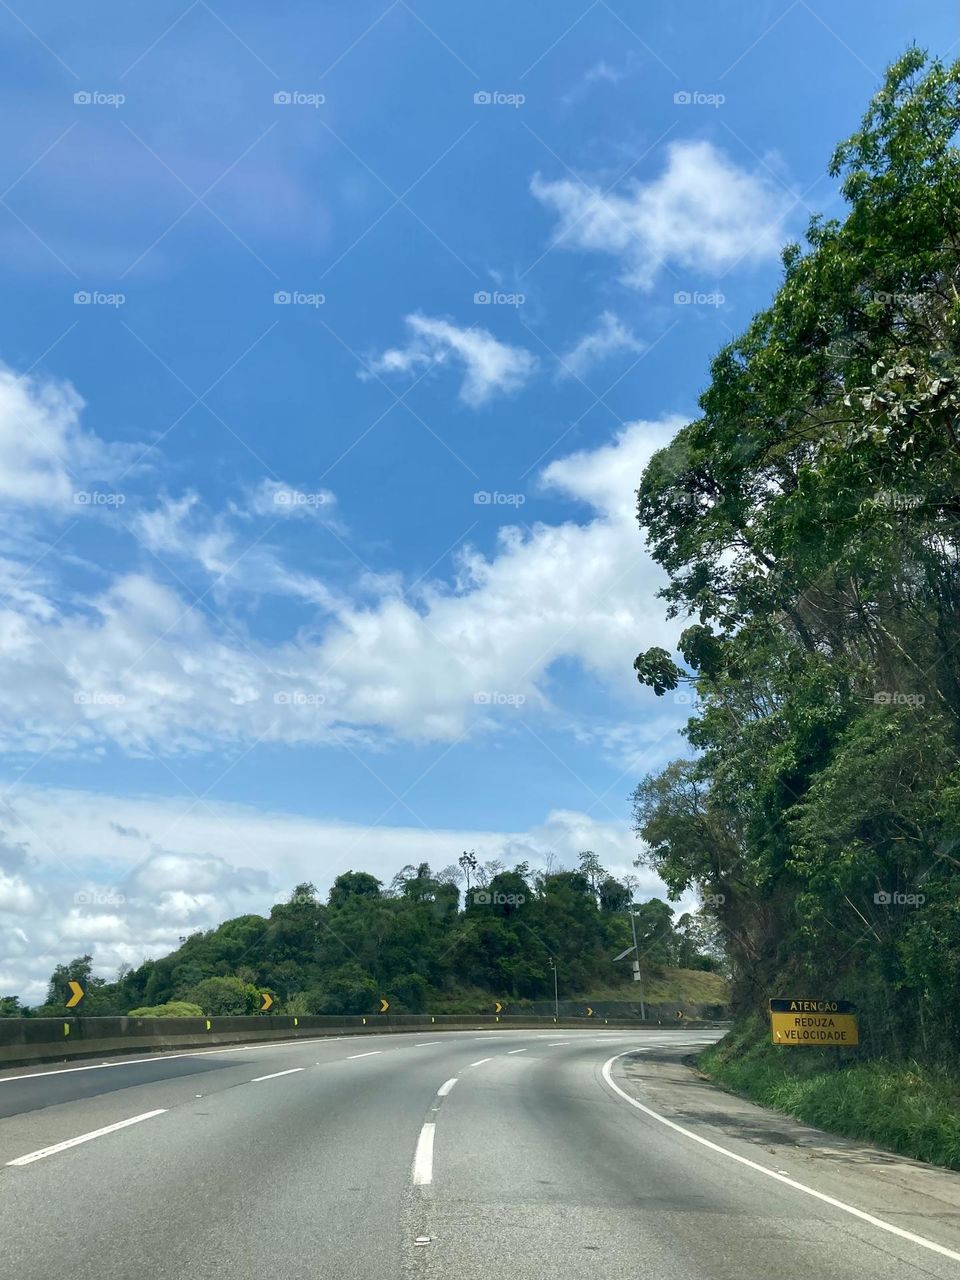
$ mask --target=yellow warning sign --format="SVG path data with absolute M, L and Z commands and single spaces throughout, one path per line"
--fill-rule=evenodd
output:
M 786 1012 L 770 1011 L 772 1043 L 786 1045 L 857 1046 L 859 1042 L 857 1014 L 828 1012 L 820 1013 Z

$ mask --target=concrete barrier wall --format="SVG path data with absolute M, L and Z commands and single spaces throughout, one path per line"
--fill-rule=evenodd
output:
M 364 1016 L 303 1016 L 281 1015 L 198 1018 L 150 1018 L 116 1017 L 44 1019 L 22 1018 L 0 1019 L 0 1066 L 16 1066 L 121 1053 L 157 1052 L 164 1050 L 351 1034 L 361 1035 L 403 1031 L 516 1028 L 586 1029 L 596 1027 L 639 1029 L 658 1025 L 633 1019 L 591 1017 L 580 1018 L 521 1015 L 371 1015 Z M 727 1027 L 727 1023 L 685 1020 L 671 1025 L 685 1029 L 703 1027 Z

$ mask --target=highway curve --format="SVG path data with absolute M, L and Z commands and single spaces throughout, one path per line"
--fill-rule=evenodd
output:
M 0 1074 L 3 1235 L 7 1273 L 23 1280 L 143 1280 L 247 1280 L 381 1280 L 449 1277 L 464 1280 L 731 1280 L 866 1280 L 956 1276 L 960 1255 L 960 1176 L 832 1138 L 718 1092 L 700 1080 L 683 1060 L 718 1033 L 675 1030 L 607 1032 L 595 1031 L 464 1031 L 302 1041 Z

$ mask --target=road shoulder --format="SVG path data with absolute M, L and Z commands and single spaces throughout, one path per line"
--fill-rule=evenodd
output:
M 960 1251 L 960 1174 L 946 1170 L 826 1132 L 732 1094 L 713 1084 L 695 1068 L 687 1050 L 676 1049 L 634 1054 L 617 1059 L 610 1075 L 621 1089 L 654 1112 L 729 1151 L 906 1230 L 927 1237 L 948 1248 Z

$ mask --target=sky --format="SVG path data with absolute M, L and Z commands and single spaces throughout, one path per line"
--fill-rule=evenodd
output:
M 650 869 L 637 869 L 630 796 L 640 778 L 685 752 L 686 693 L 661 699 L 635 681 L 633 657 L 653 644 L 673 649 L 683 621 L 666 619 L 658 570 L 634 518 L 635 491 L 647 459 L 696 413 L 712 357 L 771 298 L 780 277 L 779 253 L 815 213 L 842 217 L 844 204 L 826 169 L 834 145 L 856 127 L 888 64 L 913 41 L 945 58 L 960 53 L 958 14 L 938 0 L 551 1 L 291 0 L 279 7 L 246 0 L 153 0 L 152 4 L 0 1 L 6 73 L 0 89 L 0 250 L 6 299 L 0 328 L 0 992 L 39 1002 L 54 964 L 91 952 L 98 975 L 169 952 L 183 936 L 245 911 L 265 912 L 304 879 L 325 890 L 341 871 L 367 869 L 387 881 L 407 862 L 446 867 L 468 848 L 483 858 L 569 866 L 587 848 L 616 874 L 638 874 L 641 898 L 665 892 Z

